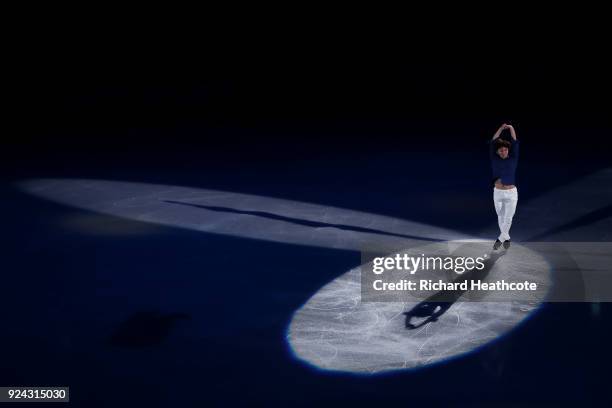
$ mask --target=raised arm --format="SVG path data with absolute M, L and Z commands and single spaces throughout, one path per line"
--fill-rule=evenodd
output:
M 517 138 L 515 130 L 513 126 L 511 125 L 506 125 L 510 132 L 511 136 L 513 140 L 513 141 L 517 141 Z
M 510 125 L 508 125 L 512 139 L 512 144 L 510 149 L 509 156 L 514 159 L 517 160 L 519 156 L 519 142 L 514 128 Z
M 508 128 L 509 125 L 508 125 L 504 123 L 498 129 L 493 136 L 493 137 L 491 140 L 493 141 L 500 137 L 500 136 L 504 129 Z

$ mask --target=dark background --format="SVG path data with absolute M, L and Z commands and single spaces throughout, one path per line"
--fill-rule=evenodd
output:
M 529 49 L 492 44 L 487 55 L 452 46 L 450 52 L 433 46 L 421 55 L 408 39 L 402 47 L 381 47 L 376 43 L 286 41 L 277 47 L 245 35 L 240 44 L 225 42 L 225 31 L 206 41 L 187 42 L 159 37 L 107 43 L 104 38 L 76 40 L 77 30 L 61 38 L 41 36 L 20 50 L 13 62 L 2 156 L 2 207 L 7 217 L 3 237 L 8 259 L 4 273 L 3 318 L 5 325 L 2 383 L 71 385 L 74 404 L 91 407 L 129 405 L 278 405 L 416 403 L 552 404 L 601 403 L 607 398 L 605 380 L 609 375 L 610 307 L 606 304 L 546 305 L 541 313 L 508 337 L 471 355 L 423 370 L 369 378 L 322 373 L 292 358 L 283 337 L 292 313 L 320 287 L 359 263 L 359 253 L 268 243 L 167 228 L 150 236 L 103 236 L 67 228 L 57 221 L 81 211 L 25 196 L 9 182 L 38 177 L 83 177 L 184 185 L 292 199 L 400 217 L 475 234 L 495 220 L 490 201 L 487 141 L 504 120 L 515 125 L 523 147 L 518 177 L 522 200 L 526 201 L 609 165 L 610 65 L 590 40 L 575 41 L 570 34 L 554 48 L 544 39 Z M 152 310 L 190 315 L 174 332 L 145 346 L 113 346 L 112 335 L 134 317 Z M 221 283 L 234 285 L 231 297 L 214 288 Z M 448 197 L 459 197 L 468 204 L 457 206 Z M 292 265 L 290 280 L 282 263 Z
M 198 41 L 159 37 L 107 41 L 104 37 L 78 41 L 75 36 L 39 38 L 28 47 L 20 49 L 10 83 L 8 121 L 10 128 L 3 151 L 8 161 L 38 166 L 55 160 L 88 158 L 103 162 L 162 165 L 186 161 L 183 155 L 194 156 L 187 162 L 226 162 L 276 160 L 384 152 L 409 152 L 418 150 L 469 151 L 479 148 L 503 120 L 512 123 L 541 157 L 556 156 L 556 160 L 585 161 L 605 156 L 605 143 L 609 134 L 610 64 L 590 38 L 579 41 L 568 34 L 553 45 L 542 40 L 528 48 L 507 47 L 500 43 L 483 47 L 486 52 L 461 52 L 461 43 L 440 48 L 435 45 L 420 55 L 413 39 L 402 47 L 318 40 L 310 45 L 307 40 L 281 42 L 274 47 L 266 41 L 246 38 L 233 42 Z

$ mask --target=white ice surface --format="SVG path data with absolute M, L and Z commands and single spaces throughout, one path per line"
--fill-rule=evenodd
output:
M 524 319 L 541 303 L 542 299 L 505 300 L 492 302 L 484 301 L 486 294 L 478 301 L 457 301 L 437 321 L 412 330 L 406 329 L 404 312 L 416 306 L 419 302 L 361 302 L 361 266 L 351 270 L 323 287 L 296 312 L 289 327 L 287 337 L 297 357 L 319 368 L 330 370 L 363 373 L 374 373 L 423 366 L 471 351 L 508 332 Z M 541 256 L 521 245 L 514 245 L 510 251 L 496 262 L 487 277 L 487 281 L 523 278 L 535 279 L 542 283 L 550 282 L 549 266 Z

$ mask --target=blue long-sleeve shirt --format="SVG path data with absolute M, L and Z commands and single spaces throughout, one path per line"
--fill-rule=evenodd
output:
M 509 185 L 516 185 L 515 176 L 519 153 L 519 140 L 513 140 L 512 139 L 508 157 L 505 159 L 500 158 L 496 151 L 496 140 L 489 141 L 490 147 L 490 155 L 493 178 L 494 181 L 500 179 L 502 184 Z

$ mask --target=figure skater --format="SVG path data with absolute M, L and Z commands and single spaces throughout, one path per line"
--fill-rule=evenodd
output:
M 512 125 L 503 124 L 496 132 L 490 142 L 490 155 L 493 177 L 493 200 L 498 219 L 500 234 L 493 246 L 494 251 L 499 249 L 502 244 L 506 250 L 511 246 L 511 239 L 509 233 L 516 208 L 518 200 L 518 193 L 515 183 L 515 175 L 519 153 L 519 142 L 517 139 L 515 130 Z M 506 128 L 510 131 L 511 138 L 510 142 L 499 137 Z

